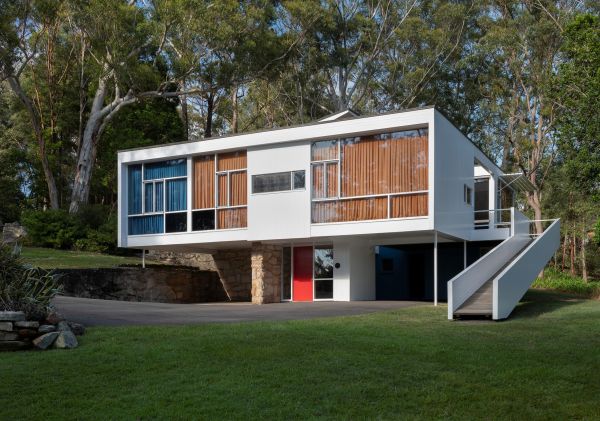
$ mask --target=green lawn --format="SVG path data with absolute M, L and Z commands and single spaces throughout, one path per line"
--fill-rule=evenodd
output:
M 474 321 L 447 322 L 445 308 L 428 305 L 369 315 L 318 320 L 164 327 L 90 328 L 77 350 L 0 354 L 0 397 L 1 419 L 300 419 L 309 418 L 370 419 L 596 419 L 600 418 L 600 302 L 535 291 L 528 294 L 530 301 L 521 305 L 510 320 L 503 322 Z
M 31 247 L 23 247 L 21 254 L 25 262 L 47 269 L 82 268 L 104 268 L 125 265 L 142 265 L 142 259 L 137 257 L 130 257 L 118 256 L 89 252 L 73 251 Z M 152 264 L 152 261 L 146 259 L 146 264 Z

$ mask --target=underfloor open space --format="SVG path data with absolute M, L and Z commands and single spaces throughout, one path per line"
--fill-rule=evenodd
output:
M 317 418 L 352 419 L 600 419 L 600 356 L 600 302 L 537 291 L 529 293 L 508 321 L 446 321 L 446 307 L 428 304 L 360 315 L 306 320 L 207 324 L 174 326 L 90 327 L 76 350 L 62 351 L 6 353 L 0 356 L 0 419 L 294 419 Z

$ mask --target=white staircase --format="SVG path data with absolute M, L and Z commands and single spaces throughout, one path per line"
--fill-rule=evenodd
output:
M 448 319 L 463 316 L 490 316 L 495 320 L 507 318 L 559 246 L 560 240 L 560 220 L 553 220 L 541 235 L 530 235 L 531 221 L 513 208 L 511 211 L 510 236 L 492 250 L 461 272 L 448 282 Z

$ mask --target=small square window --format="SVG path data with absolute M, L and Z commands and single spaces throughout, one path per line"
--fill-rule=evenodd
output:
M 305 172 L 306 171 L 303 170 L 299 171 L 294 171 L 293 174 L 293 189 L 295 190 L 300 189 L 304 189 L 305 187 Z
M 467 205 L 471 205 L 472 201 L 472 189 L 468 186 L 465 183 L 464 188 L 464 201 Z

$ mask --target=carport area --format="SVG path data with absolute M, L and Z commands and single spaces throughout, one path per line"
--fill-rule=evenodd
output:
M 214 303 L 192 304 L 173 304 L 150 302 L 135 302 L 107 300 L 57 296 L 53 302 L 58 312 L 69 320 L 89 326 L 161 325 L 178 325 L 231 322 L 280 321 L 356 315 L 403 308 L 421 304 L 417 302 L 403 301 L 375 301 L 274 303 L 267 305 L 254 305 L 250 303 Z

